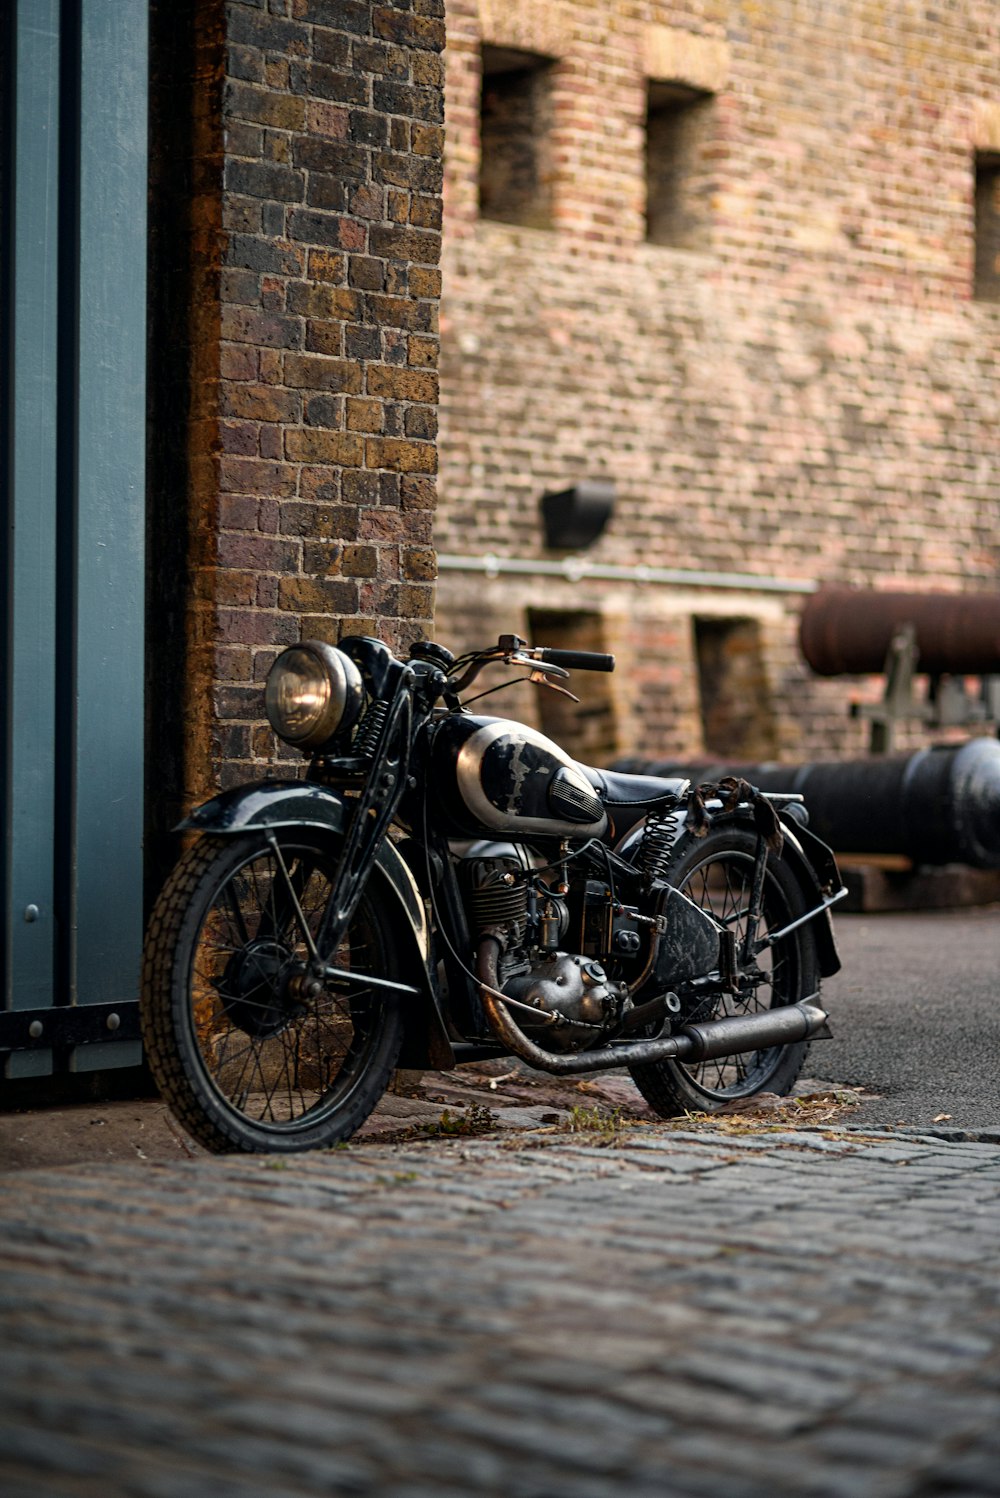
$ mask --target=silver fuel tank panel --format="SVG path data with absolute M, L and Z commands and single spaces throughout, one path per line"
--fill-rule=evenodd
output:
M 486 832 L 511 836 L 538 835 L 590 837 L 602 835 L 607 826 L 607 816 L 595 789 L 579 765 L 543 734 L 516 721 L 463 715 L 447 717 L 435 728 L 431 756 L 433 792 L 439 799 L 453 835 L 472 836 Z

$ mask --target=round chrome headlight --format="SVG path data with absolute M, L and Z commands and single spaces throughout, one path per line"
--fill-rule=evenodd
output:
M 321 748 L 338 730 L 353 726 L 360 714 L 363 703 L 363 686 L 359 670 L 352 659 L 334 647 L 323 642 L 307 641 L 285 650 L 275 661 L 268 675 L 265 690 L 265 704 L 268 720 L 279 737 L 303 751 Z

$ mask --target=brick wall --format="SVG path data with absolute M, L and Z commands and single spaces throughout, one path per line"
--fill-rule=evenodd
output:
M 517 629 L 533 608 L 606 614 L 608 644 L 631 670 L 619 696 L 620 736 L 650 752 L 700 752 L 704 745 L 695 621 L 752 621 L 753 672 L 763 723 L 760 738 L 786 757 L 861 750 L 866 731 L 845 714 L 851 692 L 872 697 L 878 684 L 813 680 L 798 657 L 795 621 L 805 593 L 767 591 L 775 581 L 931 588 L 995 589 L 1000 551 L 999 304 L 975 293 L 976 158 L 980 161 L 980 211 L 991 202 L 987 177 L 1000 143 L 1000 13 L 992 0 L 958 0 L 944 8 L 860 0 L 802 6 L 797 0 L 633 0 L 609 7 L 604 0 L 448 0 L 446 198 L 442 359 L 441 499 L 434 537 L 444 558 L 468 554 L 559 561 L 545 546 L 537 499 L 578 479 L 614 477 L 619 495 L 612 523 L 581 561 L 747 575 L 728 587 L 544 577 L 496 578 L 446 569 L 438 589 L 437 635 L 459 645 L 481 636 L 485 616 Z M 494 222 L 479 213 L 480 47 L 522 49 L 550 60 L 549 228 Z M 648 242 L 646 109 L 678 98 L 695 103 L 684 137 L 692 162 L 681 243 Z M 670 240 L 669 213 L 654 236 Z
M 180 0 L 154 9 L 153 331 L 151 765 L 162 810 L 261 772 L 276 753 L 271 734 L 261 727 L 263 678 L 278 649 L 301 638 L 370 632 L 399 647 L 426 632 L 432 614 L 434 566 L 431 528 L 435 499 L 444 27 L 441 0 Z

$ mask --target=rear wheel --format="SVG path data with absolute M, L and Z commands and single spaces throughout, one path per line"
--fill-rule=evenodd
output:
M 387 1085 L 403 1040 L 403 1016 L 393 991 L 363 982 L 365 977 L 398 978 L 399 965 L 384 914 L 366 892 L 330 964 L 354 974 L 350 980 L 314 983 L 308 971 L 310 936 L 315 937 L 330 894 L 337 861 L 337 844 L 306 832 L 281 831 L 277 837 L 288 880 L 262 833 L 239 839 L 204 838 L 182 857 L 154 908 L 144 950 L 142 1020 L 144 1045 L 155 1079 L 175 1115 L 198 1141 L 215 1151 L 297 1151 L 333 1144 L 350 1136 L 371 1112 Z
M 687 1063 L 669 1060 L 629 1068 L 633 1079 L 646 1101 L 662 1116 L 671 1117 L 690 1112 L 715 1112 L 725 1105 L 766 1091 L 787 1095 L 800 1073 L 810 1045 L 807 1040 L 740 1055 Z M 719 828 L 702 839 L 689 838 L 679 847 L 668 876 L 670 882 L 735 933 L 737 954 L 741 952 L 746 934 L 756 852 L 756 835 L 738 828 Z M 740 991 L 735 994 L 720 991 L 688 1006 L 681 1019 L 689 1022 L 754 1013 L 797 1002 L 818 992 L 820 976 L 815 940 L 807 923 L 762 950 L 741 967 Z M 782 930 L 807 909 L 797 881 L 787 865 L 770 854 L 767 864 L 757 938 Z

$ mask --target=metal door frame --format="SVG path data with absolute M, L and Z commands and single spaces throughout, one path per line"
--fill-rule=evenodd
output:
M 142 918 L 146 287 L 148 0 L 8 0 L 4 94 L 2 417 L 4 564 L 2 570 L 0 801 L 3 819 L 0 1051 L 8 1078 L 133 1064 L 141 1058 L 133 1032 Z

